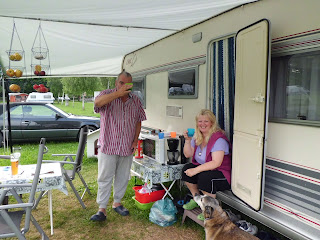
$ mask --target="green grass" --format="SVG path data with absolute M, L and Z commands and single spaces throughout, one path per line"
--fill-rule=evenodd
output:
M 75 101 L 74 103 L 71 101 L 69 101 L 69 106 L 65 106 L 65 102 L 61 103 L 61 102 L 59 103 L 55 102 L 54 105 L 64 111 L 68 113 L 71 113 L 75 115 L 79 115 L 96 117 L 100 117 L 100 114 L 94 113 L 93 109 L 94 107 L 94 103 L 92 102 L 86 102 L 85 105 L 85 109 L 82 108 L 82 102 Z
M 172 226 L 163 228 L 149 221 L 149 210 L 141 210 L 137 208 L 133 199 L 134 193 L 132 187 L 136 184 L 144 183 L 139 179 L 132 177 L 129 182 L 126 193 L 123 199 L 123 204 L 130 210 L 130 215 L 126 217 L 119 216 L 111 208 L 111 204 L 113 200 L 111 195 L 107 209 L 107 221 L 102 223 L 94 223 L 89 220 L 91 215 L 96 213 L 98 207 L 95 201 L 98 188 L 97 183 L 97 158 L 87 158 L 85 153 L 83 163 L 82 174 L 93 195 L 86 194 L 83 199 L 87 208 L 83 210 L 67 183 L 69 194 L 68 196 L 57 190 L 53 190 L 53 197 L 54 235 L 50 237 L 50 224 L 48 210 L 48 200 L 46 195 L 41 201 L 39 205 L 33 214 L 51 240 L 52 239 L 88 239 L 92 240 L 109 239 L 119 240 L 123 239 L 136 240 L 163 240 L 167 239 L 196 240 L 205 238 L 204 229 L 199 225 L 188 218 L 182 226 L 180 225 L 182 216 L 178 214 L 178 221 Z M 77 142 L 50 142 L 45 145 L 50 149 L 48 153 L 44 155 L 44 159 L 55 159 L 50 154 L 65 153 L 76 153 L 78 145 Z M 14 146 L 21 146 L 21 159 L 20 164 L 35 164 L 38 153 L 38 143 L 14 144 Z M 85 110 L 82 110 L 82 102 L 75 102 L 74 106 L 71 101 L 68 106 L 56 103 L 55 105 L 67 112 L 77 115 L 95 116 L 99 117 L 99 114 L 93 113 L 93 103 L 85 103 Z M 186 192 L 186 188 L 179 189 L 176 183 L 170 192 L 174 197 L 183 198 Z M 30 230 L 27 234 L 27 239 L 39 239 L 39 234 L 32 225 Z M 257 225 L 259 229 L 263 229 L 266 231 L 272 231 L 260 224 L 243 215 L 241 219 L 245 219 Z M 75 178 L 74 183 L 78 191 L 84 190 L 83 186 L 78 177 Z M 5 166 L 10 164 L 10 160 L 0 160 L 0 166 Z M 278 234 L 274 233 L 280 239 L 286 239 Z M 0 154 L 9 154 L 2 149 Z M 168 186 L 169 182 L 164 184 Z
M 41 201 L 37 209 L 32 213 L 50 238 L 51 239 L 81 239 L 129 239 L 136 240 L 153 238 L 154 239 L 204 239 L 204 231 L 201 227 L 190 220 L 186 220 L 185 224 L 181 227 L 181 215 L 178 216 L 178 221 L 171 227 L 163 228 L 149 221 L 149 210 L 141 210 L 137 208 L 133 199 L 134 191 L 132 188 L 135 184 L 142 184 L 142 180 L 132 177 L 129 182 L 127 190 L 122 202 L 130 211 L 130 217 L 121 217 L 111 209 L 111 204 L 113 200 L 111 196 L 107 210 L 108 217 L 107 222 L 99 223 L 94 223 L 89 220 L 91 215 L 97 212 L 98 206 L 95 201 L 97 192 L 97 158 L 88 158 L 84 156 L 82 174 L 90 189 L 93 195 L 85 194 L 84 201 L 87 207 L 86 209 L 82 209 L 68 184 L 67 185 L 69 193 L 68 196 L 57 190 L 53 190 L 54 235 L 50 237 L 50 224 L 48 212 L 48 204 L 46 195 Z M 50 155 L 54 153 L 76 153 L 77 147 L 77 143 L 71 142 L 46 143 L 49 150 L 47 154 L 44 155 L 44 159 L 60 159 Z M 38 144 L 34 144 L 20 144 L 22 150 L 20 164 L 35 164 L 38 151 Z M 27 235 L 27 239 L 38 239 L 39 235 L 32 226 L 31 230 Z M 84 189 L 78 177 L 74 180 L 75 185 L 79 192 Z M 9 165 L 9 160 L 0 161 L 1 166 Z M 178 192 L 176 187 L 173 192 Z

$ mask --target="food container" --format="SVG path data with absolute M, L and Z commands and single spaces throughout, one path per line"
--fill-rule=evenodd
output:
M 136 200 L 135 196 L 133 196 L 132 199 L 134 200 L 137 207 L 142 210 L 147 210 L 151 209 L 152 205 L 153 207 L 154 202 L 144 203 L 140 203 L 140 202 Z
M 154 202 L 160 200 L 164 196 L 165 192 L 165 190 L 164 189 L 156 191 L 154 191 L 150 193 L 139 193 L 139 190 L 143 187 L 141 186 L 136 186 L 132 188 L 135 192 L 135 200 L 136 200 L 140 203 L 147 203 Z

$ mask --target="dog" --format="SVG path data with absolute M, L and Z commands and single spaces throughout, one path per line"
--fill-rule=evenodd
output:
M 205 219 L 204 221 L 204 225 L 206 237 L 206 240 L 249 240 L 259 240 L 258 238 L 242 230 L 235 225 L 229 218 L 225 212 L 220 206 L 218 200 L 209 196 L 205 195 L 201 195 L 197 194 L 194 198 L 195 202 L 199 205 L 203 213 Z

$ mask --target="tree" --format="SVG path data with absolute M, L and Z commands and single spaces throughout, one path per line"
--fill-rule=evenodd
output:
M 115 88 L 115 85 L 116 77 L 100 77 L 103 91 L 105 89 L 110 89 Z
M 82 78 L 76 77 L 65 77 L 61 79 L 61 80 L 63 87 L 63 91 L 66 93 L 70 96 L 81 96 L 85 91 L 87 94 L 87 96 L 92 96 L 94 95 L 94 91 L 99 89 L 101 86 L 101 82 L 100 78 L 94 77 L 80 77 Z
M 48 78 L 47 81 L 47 85 L 49 86 L 47 86 L 56 98 L 60 95 L 61 97 L 63 90 L 63 86 L 61 80 L 61 78 Z

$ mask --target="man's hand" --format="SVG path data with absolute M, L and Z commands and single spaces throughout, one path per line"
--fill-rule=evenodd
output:
M 119 97 L 122 97 L 127 95 L 131 92 L 128 90 L 132 88 L 132 85 L 125 85 L 125 84 L 121 86 L 117 91 Z
M 132 149 L 133 149 L 132 155 L 133 154 L 134 154 L 137 148 L 137 146 L 138 140 L 137 140 L 133 142 L 131 148 Z

